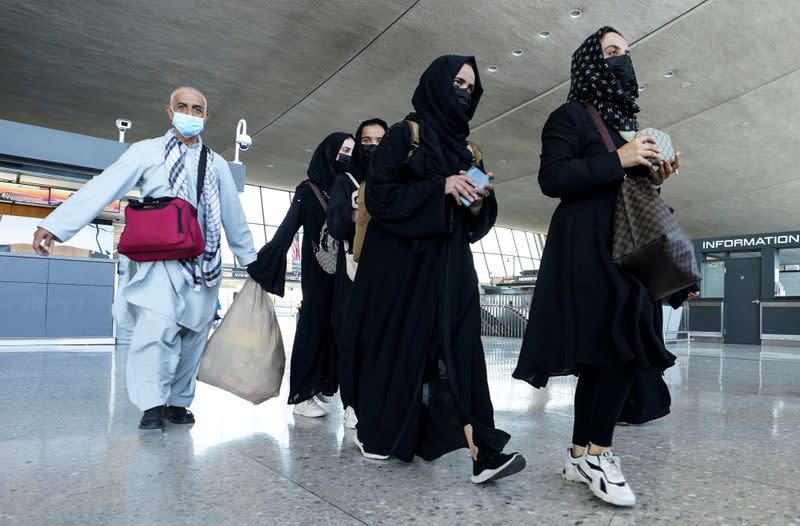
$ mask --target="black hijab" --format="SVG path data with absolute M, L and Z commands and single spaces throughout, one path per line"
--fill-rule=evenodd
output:
M 456 173 L 466 162 L 467 167 L 472 161 L 472 155 L 467 146 L 467 138 L 470 132 L 469 123 L 475 112 L 482 95 L 483 90 L 475 58 L 471 56 L 446 55 L 435 59 L 422 75 L 412 99 L 413 106 L 416 111 L 405 118 L 420 122 L 420 150 L 424 152 L 427 160 L 432 162 L 428 168 L 445 177 Z M 464 64 L 471 65 L 475 73 L 475 84 L 469 107 L 465 109 L 458 100 L 454 90 L 453 81 L 457 74 Z M 432 132 L 437 137 L 430 137 Z
M 382 127 L 384 131 L 388 130 L 388 126 L 386 122 L 379 118 L 372 118 L 362 122 L 357 129 L 355 136 L 355 144 L 352 157 L 352 174 L 358 182 L 362 182 L 367 174 L 366 173 L 368 166 L 364 166 L 363 155 L 363 151 L 361 142 L 363 129 L 367 126 L 372 125 L 376 125 Z
M 335 161 L 338 153 L 346 139 L 353 137 L 349 133 L 339 132 L 334 132 L 327 136 L 318 146 L 312 156 L 307 172 L 308 178 L 326 192 L 329 193 L 334 181 L 336 174 Z
M 633 82 L 628 86 L 623 87 L 613 74 L 603 55 L 601 40 L 608 33 L 622 34 L 606 25 L 587 38 L 579 48 L 573 53 L 571 69 L 571 86 L 568 101 L 588 102 L 595 106 L 607 124 L 618 130 L 627 131 L 637 131 L 639 126 L 635 116 L 640 110 L 636 102 L 638 95 L 638 82 Z

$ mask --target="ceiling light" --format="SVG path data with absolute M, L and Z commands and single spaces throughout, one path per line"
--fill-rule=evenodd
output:
M 508 161 L 505 159 L 501 159 L 500 158 L 499 163 L 503 164 L 506 164 Z
M 303 150 L 308 153 L 312 153 L 314 151 L 311 149 L 307 148 Z
M 498 71 L 500 67 L 492 65 L 494 66 L 490 66 L 486 69 L 488 69 L 488 71 L 493 73 Z
M 266 164 L 267 168 L 272 168 L 276 167 L 272 164 L 267 164 L 267 166 Z
M 670 78 L 674 76 L 675 76 L 675 71 L 671 70 L 669 70 L 663 75 L 667 78 Z
M 748 121 L 744 121 L 741 123 L 741 127 L 748 127 L 750 126 L 750 122 Z
M 570 18 L 575 19 L 579 18 L 583 13 L 581 10 L 576 9 L 576 10 L 571 11 L 569 14 Z
M 687 81 L 680 83 L 680 87 L 685 89 L 686 88 L 690 87 L 692 85 L 691 82 Z
M 516 49 L 512 52 L 513 56 L 518 57 L 522 55 L 523 55 L 524 51 L 521 49 Z
M 645 91 L 647 87 L 647 85 L 643 83 L 638 86 L 638 91 L 641 92 Z
M 549 31 L 543 31 L 539 33 L 539 37 L 543 39 L 549 38 L 551 36 L 551 32 Z

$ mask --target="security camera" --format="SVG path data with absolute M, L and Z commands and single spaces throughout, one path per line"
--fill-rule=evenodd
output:
M 124 142 L 125 132 L 131 128 L 133 124 L 131 120 L 123 118 L 116 119 L 116 125 L 119 131 L 119 142 L 122 143 Z
M 237 124 L 236 135 L 236 146 L 234 163 L 241 164 L 239 160 L 239 151 L 247 151 L 252 145 L 252 138 L 247 133 L 247 125 L 245 120 L 241 119 Z

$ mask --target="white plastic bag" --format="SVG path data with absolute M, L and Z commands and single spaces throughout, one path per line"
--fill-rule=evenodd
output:
M 259 404 L 279 394 L 285 365 L 285 355 L 282 337 L 273 305 L 268 293 L 252 280 L 248 278 L 217 329 L 210 338 L 200 364 L 198 380 L 227 391 L 255 404 Z

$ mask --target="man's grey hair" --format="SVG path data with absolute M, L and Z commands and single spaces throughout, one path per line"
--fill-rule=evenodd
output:
M 206 96 L 198 89 L 190 86 L 182 86 L 177 88 L 171 93 L 170 98 L 170 107 L 174 106 L 177 93 L 183 90 L 190 90 L 195 92 L 203 98 L 205 111 L 208 112 L 208 105 Z

